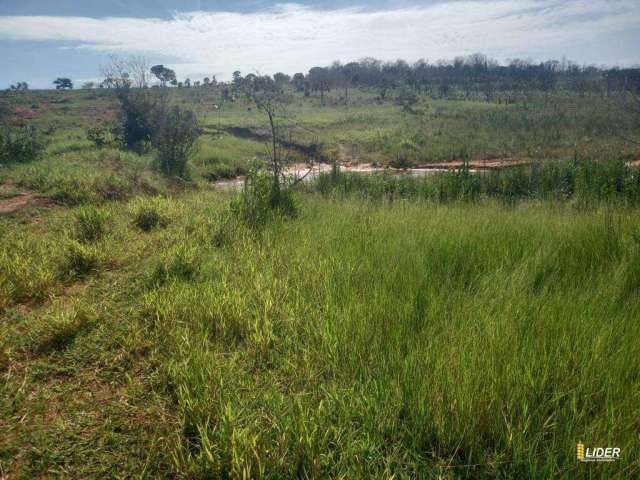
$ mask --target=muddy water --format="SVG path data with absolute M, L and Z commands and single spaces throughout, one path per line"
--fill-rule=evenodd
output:
M 452 171 L 452 168 L 419 168 L 397 169 L 385 168 L 372 166 L 371 164 L 359 164 L 355 165 L 340 166 L 340 172 L 367 174 L 385 172 L 399 176 L 404 175 L 423 176 L 441 172 Z M 312 167 L 302 164 L 294 164 L 288 168 L 285 172 L 287 176 L 293 179 L 302 179 L 306 182 L 314 180 L 323 173 L 331 173 L 333 166 L 328 164 L 317 164 Z M 235 179 L 217 181 L 215 184 L 218 188 L 227 189 L 241 188 L 244 183 L 244 177 L 239 177 Z M 469 169 L 469 173 L 477 173 L 477 169 Z

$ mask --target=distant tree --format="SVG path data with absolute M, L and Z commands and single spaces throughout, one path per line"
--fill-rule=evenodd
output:
M 129 73 L 133 83 L 133 86 L 137 88 L 147 88 L 149 81 L 148 75 L 149 73 L 149 62 L 144 56 L 130 56 L 126 61 Z
M 357 81 L 359 64 L 356 62 L 352 62 L 343 66 L 341 70 L 340 79 L 345 92 L 345 104 L 348 104 L 349 98 L 349 90 L 352 86 L 355 81 Z
M 128 86 L 138 88 L 148 88 L 148 73 L 149 69 L 147 60 L 143 57 L 131 56 L 127 58 L 122 58 L 116 55 L 110 55 L 110 60 L 108 64 L 102 66 L 100 70 L 103 78 L 102 86 L 108 88 L 121 88 Z
M 232 84 L 233 88 L 235 91 L 239 90 L 242 86 L 244 81 L 242 75 L 240 71 L 234 71 L 232 75 Z
M 325 101 L 324 97 L 325 93 L 329 91 L 331 86 L 331 80 L 329 72 L 329 69 L 320 67 L 314 67 L 309 70 L 308 78 L 312 91 L 320 91 L 321 100 L 321 104 L 324 105 Z
M 205 86 L 209 86 L 210 82 L 210 81 L 209 77 L 205 77 L 203 80 L 203 85 Z
M 82 88 L 87 90 L 94 89 L 96 85 L 95 82 L 91 81 L 86 81 L 88 82 L 83 83 Z
M 15 84 L 10 85 L 10 90 L 19 91 L 25 91 L 29 89 L 29 86 L 27 82 L 18 82 Z
M 292 82 L 296 91 L 300 92 L 304 91 L 305 77 L 303 73 L 297 73 L 293 75 Z
M 396 86 L 394 81 L 388 76 L 384 76 L 380 81 L 378 85 L 379 96 L 381 100 L 385 100 L 387 95 L 388 91 Z
M 290 81 L 291 77 L 288 75 L 281 72 L 277 72 L 279 73 L 274 74 L 273 79 L 276 85 L 280 88 L 282 88 L 287 85 Z
M 58 78 L 52 82 L 55 85 L 57 90 L 73 89 L 73 85 L 72 81 L 68 78 Z
M 188 78 L 184 80 L 184 84 L 185 88 L 190 88 L 191 86 L 191 82 L 190 78 Z
M 166 67 L 163 65 L 156 65 L 150 68 L 151 73 L 156 76 L 161 83 L 161 86 L 165 87 L 167 83 L 170 83 L 176 79 L 175 71 Z
M 119 103 L 120 109 L 118 117 L 118 124 L 113 130 L 114 137 L 120 141 L 125 147 L 142 151 L 147 149 L 156 125 L 158 105 L 164 100 L 164 96 L 153 92 L 145 87 L 147 70 L 142 63 L 138 63 L 138 59 L 124 60 L 113 55 L 109 64 L 100 68 L 105 78 L 102 83 L 115 90 L 115 95 Z

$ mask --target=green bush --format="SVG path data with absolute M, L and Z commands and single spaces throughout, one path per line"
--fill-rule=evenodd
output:
M 108 135 L 109 133 L 107 129 L 101 125 L 94 125 L 96 126 L 89 127 L 86 132 L 87 139 L 93 143 L 99 149 L 103 147 L 107 144 L 109 139 Z
M 151 143 L 156 150 L 156 159 L 159 170 L 166 175 L 182 178 L 188 178 L 188 161 L 196 147 L 196 143 L 200 133 L 196 117 L 194 113 L 176 106 L 162 112 L 159 116 L 157 128 Z
M 256 227 L 264 225 L 277 216 L 293 218 L 297 215 L 297 205 L 291 188 L 287 185 L 276 179 L 272 175 L 262 172 L 251 172 L 246 178 L 243 190 L 237 199 L 233 201 L 231 205 L 232 211 L 238 218 L 249 226 Z
M 85 206 L 77 210 L 75 214 L 75 238 L 79 241 L 85 243 L 90 243 L 99 240 L 104 236 L 106 229 L 107 214 L 102 210 L 94 206 Z
M 119 124 L 112 130 L 112 134 L 127 148 L 134 149 L 140 151 L 146 151 L 150 145 L 151 139 L 156 129 L 157 117 L 157 100 L 154 98 L 153 93 L 139 89 L 127 88 L 118 89 L 117 93 L 117 97 L 120 103 Z
M 27 127 L 17 130 L 12 130 L 5 128 L 4 130 L 0 129 L 0 164 L 23 163 L 35 160 L 39 155 L 43 147 L 33 127 Z

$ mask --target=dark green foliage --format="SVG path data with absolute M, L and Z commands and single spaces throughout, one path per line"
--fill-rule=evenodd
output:
M 34 127 L 25 127 L 21 129 L 16 129 L 0 128 L 0 164 L 21 163 L 27 162 L 37 159 L 43 147 Z
M 156 151 L 156 160 L 159 170 L 166 175 L 184 178 L 188 178 L 188 160 L 195 150 L 200 131 L 196 117 L 193 112 L 175 106 L 161 112 L 159 116 L 156 130 L 151 143 Z
M 155 131 L 157 120 L 157 101 L 149 91 L 126 87 L 118 89 L 117 96 L 120 103 L 120 121 L 118 126 L 114 130 L 115 136 L 121 140 L 122 144 L 126 147 L 140 151 L 144 151 L 148 149 L 152 137 Z
M 57 79 L 53 81 L 53 83 L 56 87 L 57 90 L 69 90 L 73 89 L 73 82 L 68 78 L 57 78 Z
M 163 65 L 156 65 L 150 68 L 151 73 L 157 77 L 160 81 L 162 86 L 165 86 L 166 84 L 176 80 L 176 76 L 175 71 L 166 67 Z

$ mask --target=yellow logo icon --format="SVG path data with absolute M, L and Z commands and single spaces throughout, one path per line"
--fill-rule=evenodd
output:
M 578 442 L 577 447 L 577 460 L 582 461 L 583 461 L 585 456 L 584 453 L 584 445 L 582 442 Z

